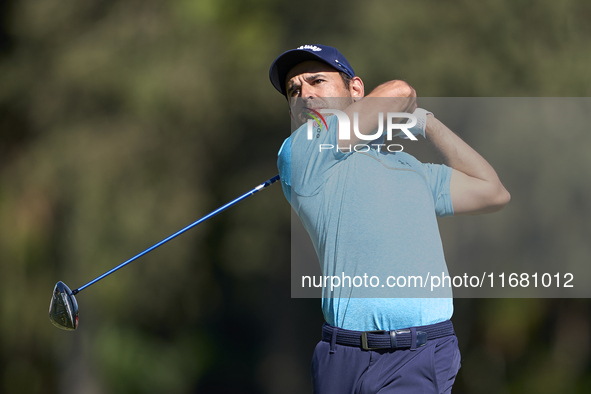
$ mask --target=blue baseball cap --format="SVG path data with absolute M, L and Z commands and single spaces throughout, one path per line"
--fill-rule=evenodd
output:
M 321 61 L 333 67 L 338 71 L 343 72 L 351 78 L 355 76 L 353 69 L 347 60 L 336 48 L 323 45 L 304 45 L 295 49 L 287 51 L 277 57 L 271 66 L 269 73 L 270 80 L 274 87 L 285 96 L 286 94 L 285 84 L 287 75 L 292 68 L 303 62 L 311 60 Z

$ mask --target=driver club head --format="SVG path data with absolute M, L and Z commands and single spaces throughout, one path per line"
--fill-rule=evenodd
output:
M 78 306 L 75 297 L 70 289 L 63 282 L 59 281 L 55 286 L 52 297 L 49 309 L 49 316 L 52 324 L 61 329 L 71 331 L 76 330 L 78 323 Z

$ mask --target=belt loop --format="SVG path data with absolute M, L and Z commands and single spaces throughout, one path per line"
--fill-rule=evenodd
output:
M 417 346 L 417 332 L 415 327 L 411 327 L 410 329 L 411 333 L 411 345 L 410 349 L 411 351 L 415 351 Z
M 337 338 L 337 327 L 333 327 L 330 345 L 330 354 L 334 354 L 335 352 L 335 346 Z

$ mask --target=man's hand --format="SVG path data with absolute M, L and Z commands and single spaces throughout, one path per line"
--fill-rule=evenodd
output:
M 415 137 L 420 136 L 425 138 L 426 125 L 427 119 L 427 115 L 432 113 L 425 110 L 421 108 L 416 108 L 413 113 L 417 120 L 416 124 L 411 128 L 407 130 Z M 401 131 L 393 137 L 399 137 L 403 139 L 410 139 L 404 131 Z M 403 122 L 399 119 L 399 123 Z
M 358 124 L 360 133 L 366 135 L 372 134 L 378 129 L 379 123 L 379 112 L 385 115 L 389 112 L 401 112 L 412 113 L 416 107 L 416 92 L 406 81 L 394 80 L 382 84 L 377 87 L 369 94 L 363 98 L 359 99 L 354 103 L 346 108 L 345 112 L 351 121 L 352 127 L 355 113 L 359 115 Z M 352 130 L 351 132 L 351 140 L 339 140 L 339 147 L 346 149 L 359 143 L 367 143 L 367 141 L 358 138 Z

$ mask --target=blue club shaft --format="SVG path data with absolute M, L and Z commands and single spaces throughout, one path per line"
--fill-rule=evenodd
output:
M 268 180 L 242 195 L 208 214 L 173 234 L 150 247 L 110 270 L 89 282 L 72 291 L 74 295 L 111 274 L 130 263 L 183 233 L 223 211 L 246 198 L 267 187 L 279 180 L 279 175 L 276 175 Z

